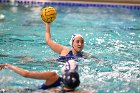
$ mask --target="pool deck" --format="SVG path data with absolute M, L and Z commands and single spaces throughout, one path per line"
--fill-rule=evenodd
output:
M 38 2 L 53 2 L 60 3 L 58 2 L 72 3 L 81 3 L 86 4 L 84 3 L 89 4 L 94 4 L 92 3 L 99 4 L 113 4 L 117 5 L 115 4 L 120 5 L 135 5 L 140 6 L 140 0 L 15 0 L 18 1 L 26 1 L 33 2 L 31 1 Z

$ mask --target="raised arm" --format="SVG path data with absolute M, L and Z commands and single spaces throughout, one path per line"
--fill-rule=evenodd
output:
M 5 69 L 3 68 L 8 68 L 12 70 L 18 74 L 24 77 L 29 78 L 37 79 L 44 80 L 49 80 L 51 78 L 58 78 L 58 77 L 57 73 L 53 71 L 41 72 L 33 72 L 26 70 L 23 69 L 9 64 L 0 64 L 0 70 Z
M 50 28 L 50 23 L 46 23 L 46 35 L 45 33 L 46 42 L 51 49 L 55 52 L 59 54 L 61 54 L 65 47 L 55 42 L 51 39 L 51 35 Z

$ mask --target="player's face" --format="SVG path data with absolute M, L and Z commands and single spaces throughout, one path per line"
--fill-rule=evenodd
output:
M 75 51 L 80 52 L 83 50 L 84 46 L 84 41 L 82 37 L 79 36 L 75 38 L 73 42 L 73 47 Z

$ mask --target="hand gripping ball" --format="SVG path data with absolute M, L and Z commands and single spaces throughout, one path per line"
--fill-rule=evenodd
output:
M 46 7 L 41 9 L 41 15 L 40 13 L 42 20 L 46 23 L 50 23 L 54 21 L 56 17 L 56 11 L 54 7 Z

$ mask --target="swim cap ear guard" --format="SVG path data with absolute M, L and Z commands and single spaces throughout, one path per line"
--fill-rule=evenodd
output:
M 74 33 L 71 37 L 70 41 L 69 42 L 70 45 L 72 46 L 73 41 L 75 36 L 77 35 L 75 34 Z
M 78 63 L 74 60 L 68 60 L 62 68 L 61 70 L 63 75 L 64 74 L 67 72 L 78 72 Z

